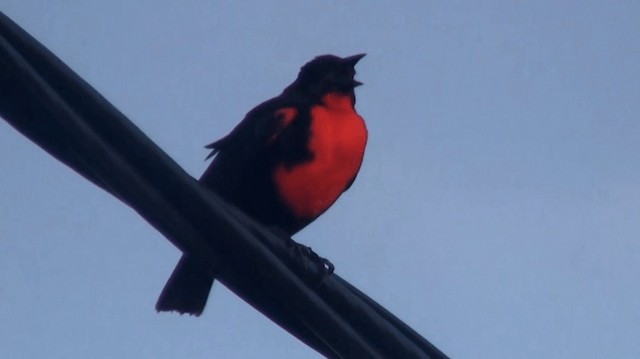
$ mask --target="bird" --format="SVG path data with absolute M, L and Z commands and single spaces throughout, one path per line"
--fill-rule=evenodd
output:
M 275 228 L 290 236 L 296 233 L 320 216 L 352 185 L 362 164 L 368 135 L 364 120 L 355 110 L 355 88 L 363 84 L 355 79 L 355 66 L 366 54 L 343 57 L 328 54 L 316 57 L 301 67 L 296 79 L 279 95 L 260 104 L 248 112 L 242 121 L 227 135 L 205 147 L 211 150 L 207 158 L 214 158 L 200 178 L 200 183 L 268 228 Z M 156 302 L 156 311 L 176 311 L 181 314 L 202 315 L 215 277 L 201 268 L 197 261 L 183 254 Z

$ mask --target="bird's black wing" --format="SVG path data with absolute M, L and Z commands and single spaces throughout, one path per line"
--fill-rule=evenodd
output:
M 228 134 L 222 138 L 207 145 L 204 147 L 212 150 L 207 156 L 207 160 L 222 151 L 228 151 L 235 152 L 237 151 L 254 154 L 258 154 L 266 150 L 273 141 L 272 141 L 285 126 L 284 121 L 284 114 L 278 111 L 295 105 L 281 96 L 267 101 L 257 106 L 249 112 L 241 122 Z

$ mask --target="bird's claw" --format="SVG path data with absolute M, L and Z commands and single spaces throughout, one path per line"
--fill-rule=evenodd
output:
M 317 273 L 323 278 L 334 273 L 335 267 L 328 259 L 321 257 L 313 251 L 311 247 L 306 246 L 289 239 L 288 246 L 293 249 L 297 264 L 306 271 L 314 270 L 320 267 L 322 268 L 321 273 Z M 309 261 L 316 266 L 309 268 Z

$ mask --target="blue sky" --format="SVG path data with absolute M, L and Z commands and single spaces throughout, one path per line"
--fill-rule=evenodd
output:
M 631 358 L 640 354 L 640 41 L 640 3 L 633 1 L 442 2 L 296 1 L 259 2 L 187 1 L 163 4 L 153 1 L 68 1 L 3 0 L 0 9 L 48 47 L 118 107 L 193 176 L 198 177 L 206 167 L 204 145 L 224 135 L 256 104 L 277 94 L 294 79 L 300 66 L 318 54 L 369 54 L 358 65 L 357 108 L 367 122 L 370 136 L 364 164 L 355 185 L 325 215 L 295 237 L 333 261 L 339 274 L 370 295 L 453 358 Z M 202 318 L 155 313 L 153 305 L 180 253 L 133 211 L 66 168 L 0 120 L 0 356 L 10 358 L 212 358 L 316 358 L 316 354 L 218 284 Z

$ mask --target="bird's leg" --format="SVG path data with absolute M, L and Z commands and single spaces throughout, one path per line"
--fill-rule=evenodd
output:
M 304 273 L 305 277 L 321 281 L 327 276 L 333 274 L 335 267 L 328 259 L 321 257 L 311 249 L 313 248 L 298 243 L 293 240 L 287 232 L 276 226 L 269 227 L 270 231 L 284 241 L 289 252 L 289 258 L 293 260 L 291 263 L 293 264 L 295 268 L 299 269 Z
M 300 258 L 305 258 L 309 260 L 313 263 L 322 267 L 323 275 L 330 275 L 335 271 L 335 267 L 327 258 L 321 257 L 313 251 L 311 247 L 306 246 L 296 242 L 292 239 L 288 237 L 287 246 L 293 249 L 295 253 L 298 260 L 298 264 L 306 270 L 311 269 L 306 266 L 306 262 Z

